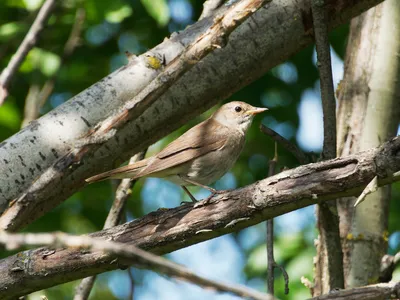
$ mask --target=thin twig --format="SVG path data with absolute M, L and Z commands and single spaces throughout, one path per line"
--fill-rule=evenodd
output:
M 276 263 L 274 256 L 274 228 L 273 230 L 274 223 L 274 219 L 272 218 L 267 221 L 267 247 L 268 273 L 267 278 L 268 292 L 272 295 L 274 295 L 274 269 L 278 267 L 281 271 L 285 281 L 285 294 L 289 294 L 289 279 L 288 275 L 286 271 L 283 267 Z M 276 166 L 278 161 L 277 143 L 275 140 L 275 153 L 274 157 L 271 161 L 270 159 L 268 177 L 275 175 Z
M 89 249 L 92 251 L 101 251 L 123 259 L 163 274 L 193 283 L 199 286 L 212 289 L 216 291 L 232 293 L 241 297 L 246 297 L 251 299 L 270 300 L 275 298 L 271 296 L 243 286 L 226 284 L 220 282 L 207 279 L 192 272 L 186 268 L 178 264 L 171 262 L 164 258 L 140 249 L 134 246 L 87 236 L 75 236 L 62 233 L 43 233 L 35 234 L 31 233 L 23 234 L 14 234 L 3 231 L 0 234 L 0 244 L 2 244 L 9 250 L 14 250 L 21 247 L 30 246 L 40 246 L 68 247 L 84 249 Z
M 226 1 L 224 0 L 208 0 L 203 3 L 203 10 L 199 18 L 199 20 L 211 16 L 215 11 L 216 10 Z
M 129 298 L 127 299 L 133 300 L 134 298 L 135 283 L 133 275 L 131 272 L 131 268 L 128 268 L 127 270 L 128 276 L 130 280 L 130 287 Z
M 103 229 L 107 229 L 116 226 L 120 223 L 125 207 L 127 201 L 132 192 L 132 189 L 136 181 L 129 178 L 124 178 L 126 179 L 122 179 L 116 191 L 115 195 L 115 199 L 106 219 Z M 86 300 L 89 296 L 97 276 L 92 276 L 83 279 L 77 287 L 75 293 L 74 300 Z M 130 159 L 129 164 L 132 164 L 138 161 L 143 159 L 146 153 L 146 150 L 135 155 Z
M 369 194 L 373 193 L 374 192 L 378 189 L 378 178 L 379 177 L 375 176 L 362 192 L 355 202 L 354 207 L 355 207 L 365 200 L 365 197 Z
M 0 76 L 0 106 L 8 95 L 8 88 L 13 77 L 19 68 L 24 59 L 30 50 L 34 47 L 38 40 L 39 36 L 44 28 L 47 21 L 52 11 L 55 6 L 56 0 L 46 0 L 46 1 L 41 8 L 35 20 L 21 44 L 16 52 L 11 59 L 8 65 L 2 72 Z
M 323 144 L 322 159 L 332 159 L 336 157 L 336 103 L 334 93 L 332 74 L 330 50 L 328 35 L 328 26 L 327 9 L 325 4 L 325 0 L 312 0 L 311 4 L 313 20 L 313 25 L 317 54 L 317 63 L 319 71 L 323 113 L 324 139 Z M 341 246 L 339 227 L 339 220 L 337 211 L 336 202 L 331 203 L 323 203 L 317 206 L 318 214 L 318 226 L 320 234 L 317 246 L 316 275 L 316 287 L 313 292 L 321 293 L 338 288 L 344 288 L 343 257 Z
M 265 134 L 269 136 L 274 140 L 280 144 L 295 157 L 300 164 L 306 164 L 310 163 L 310 160 L 305 153 L 301 150 L 294 144 L 273 130 L 269 128 L 262 124 L 260 124 L 260 130 Z
M 38 94 L 34 97 L 27 97 L 25 103 L 25 108 L 24 119 L 22 123 L 21 127 L 25 127 L 27 125 L 32 121 L 38 118 L 40 110 L 46 102 L 49 97 L 53 91 L 55 85 L 56 79 L 60 71 L 62 66 L 66 63 L 73 53 L 76 48 L 79 44 L 81 34 L 85 19 L 85 9 L 81 8 L 78 8 L 75 15 L 75 20 L 73 25 L 69 36 L 66 43 L 65 43 L 58 70 L 47 80 Z

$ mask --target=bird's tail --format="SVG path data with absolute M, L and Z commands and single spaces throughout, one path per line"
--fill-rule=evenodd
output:
M 86 179 L 85 181 L 89 183 L 106 180 L 109 179 L 118 179 L 129 178 L 136 179 L 140 177 L 139 173 L 146 167 L 148 163 L 148 159 L 145 159 L 132 164 L 125 166 L 109 171 L 96 175 Z

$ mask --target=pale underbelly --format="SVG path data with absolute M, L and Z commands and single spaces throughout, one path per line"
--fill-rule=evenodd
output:
M 243 146 L 239 147 L 226 147 L 220 150 L 214 151 L 195 159 L 190 163 L 185 164 L 185 166 L 178 175 L 169 176 L 164 178 L 178 185 L 192 185 L 183 179 L 187 179 L 203 185 L 210 185 L 219 179 L 231 169 L 239 156 Z

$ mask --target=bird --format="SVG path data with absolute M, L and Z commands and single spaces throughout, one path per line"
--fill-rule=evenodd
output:
M 134 180 L 144 177 L 152 177 L 163 178 L 181 186 L 193 202 L 198 202 L 186 187 L 190 185 L 199 186 L 212 192 L 209 198 L 220 192 L 209 186 L 230 170 L 238 158 L 245 145 L 245 136 L 252 123 L 254 116 L 269 109 L 266 108 L 255 107 L 247 103 L 239 101 L 233 101 L 223 105 L 210 117 L 187 131 L 155 155 L 132 164 L 102 173 L 88 178 L 86 182 L 91 183 L 108 179 L 117 179 L 130 178 Z

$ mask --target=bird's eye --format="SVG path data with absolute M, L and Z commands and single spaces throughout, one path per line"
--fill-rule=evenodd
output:
M 236 106 L 235 109 L 236 112 L 239 112 L 243 109 L 239 106 Z

